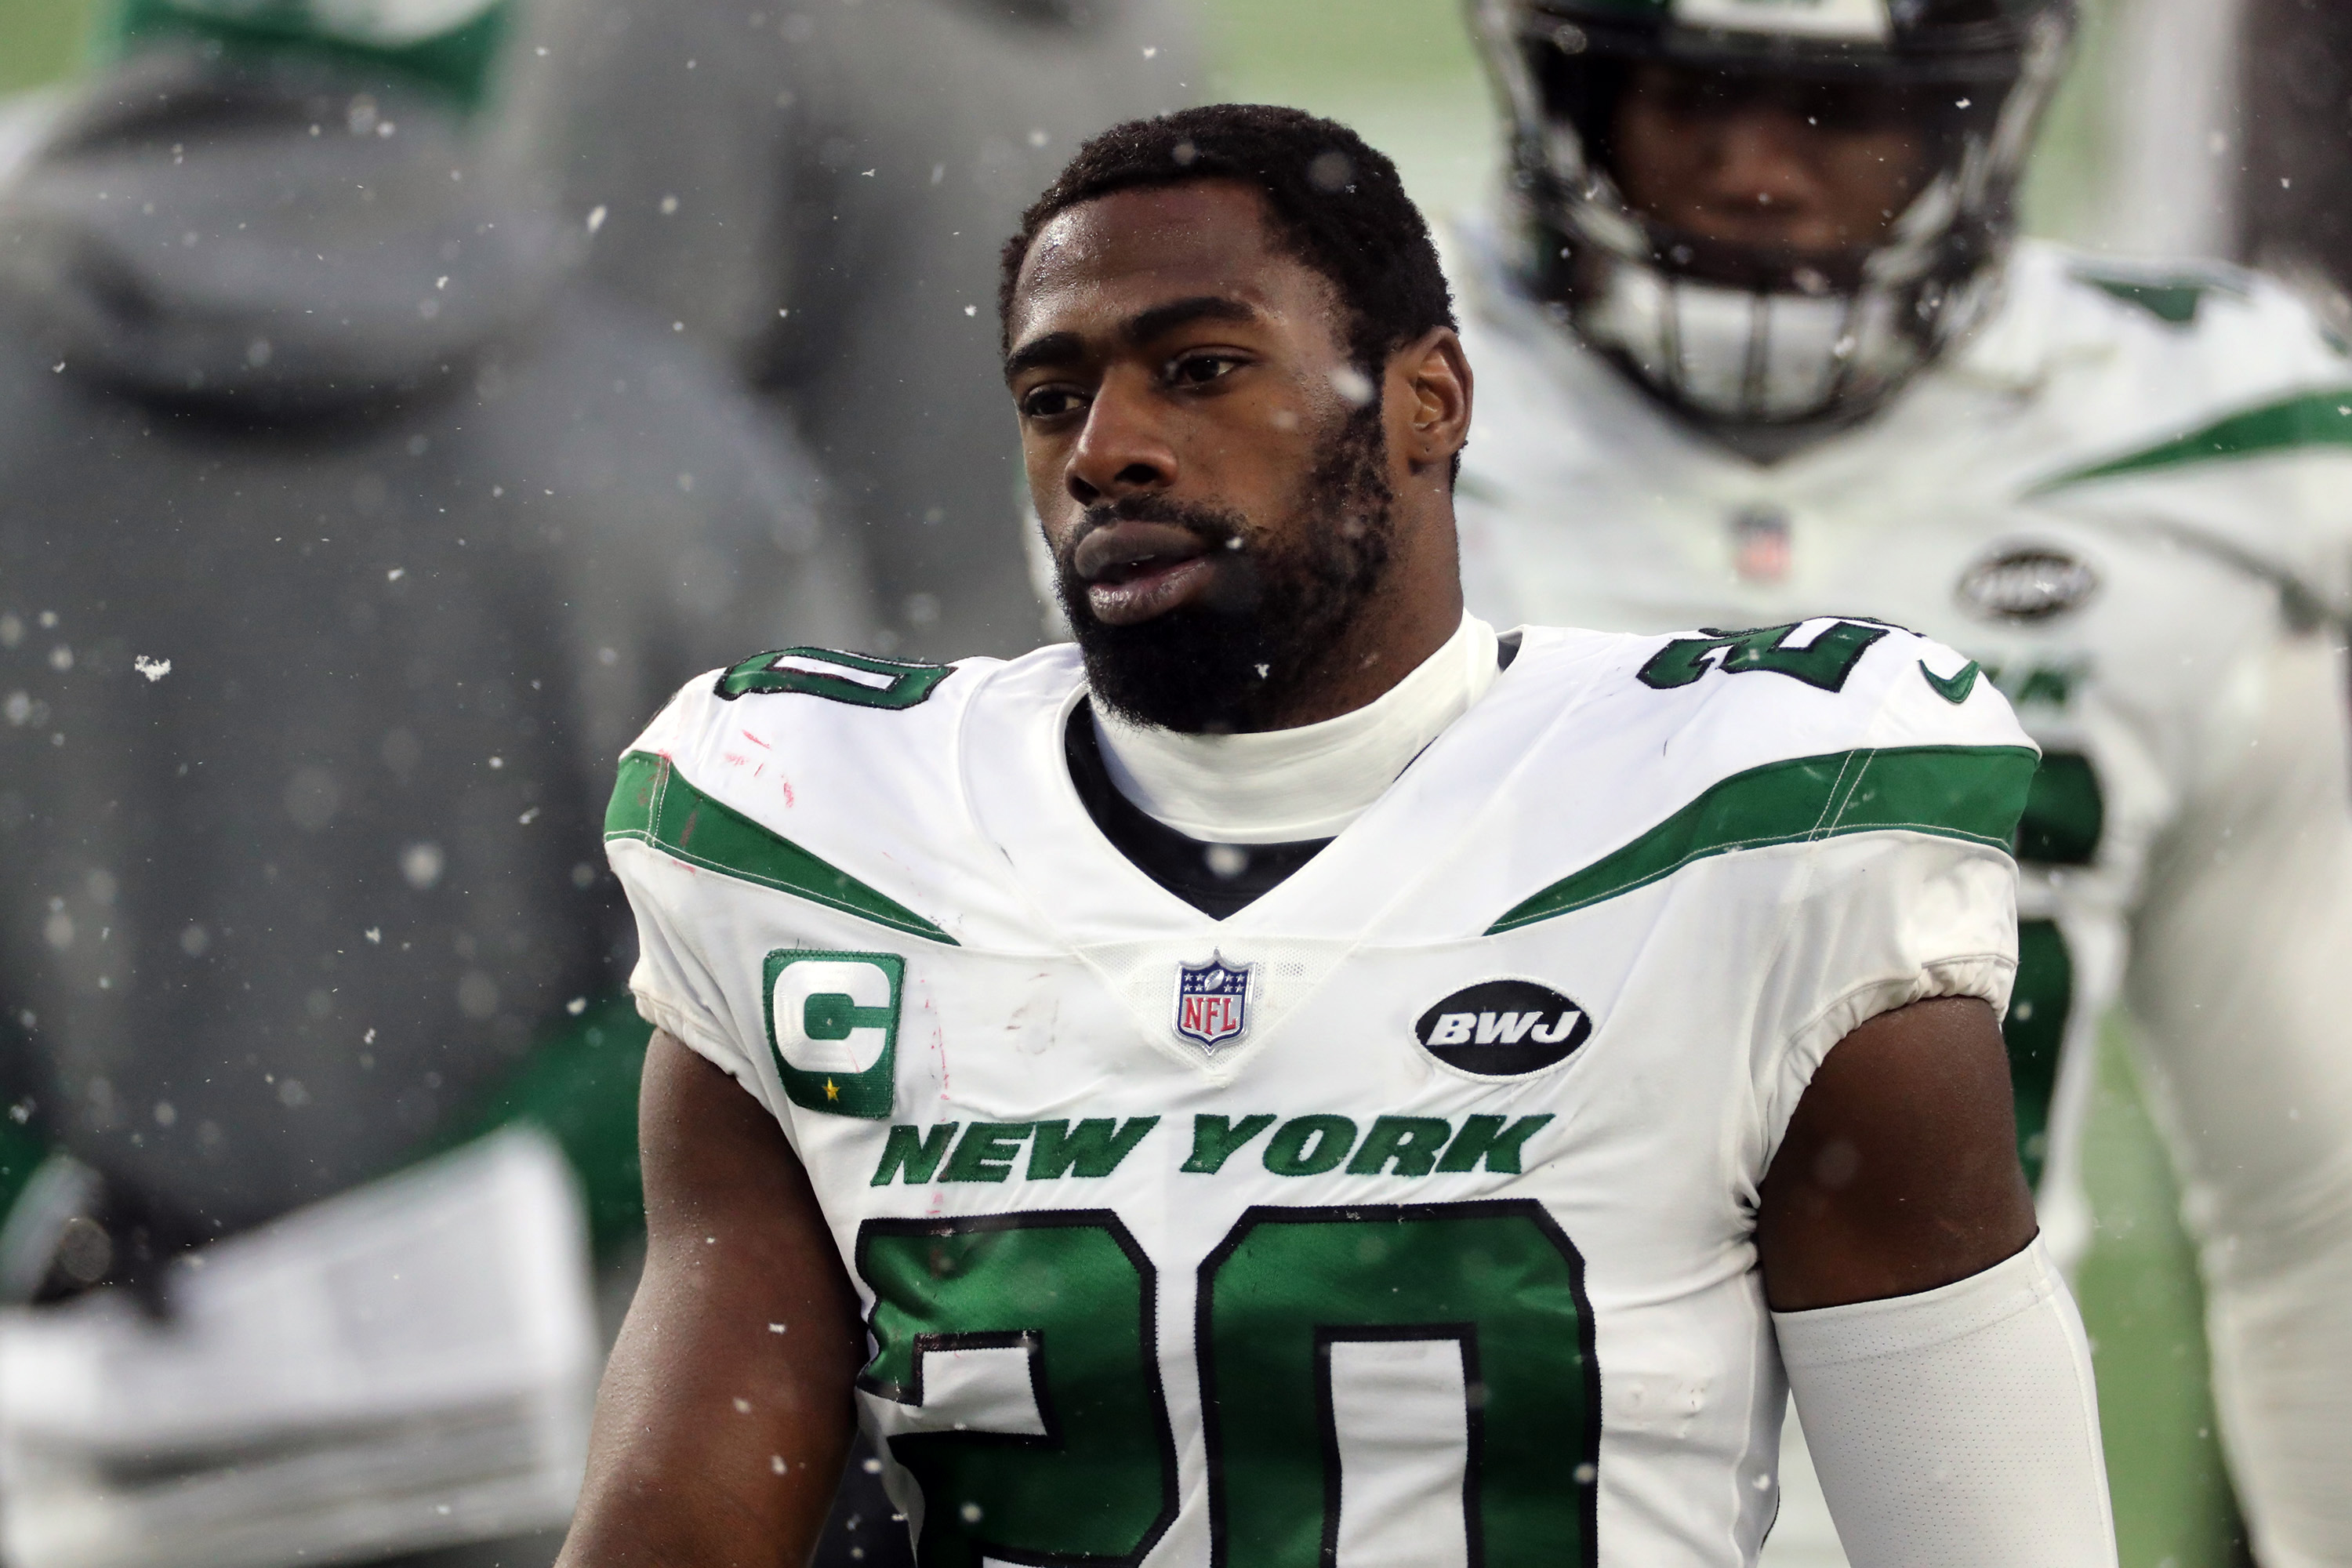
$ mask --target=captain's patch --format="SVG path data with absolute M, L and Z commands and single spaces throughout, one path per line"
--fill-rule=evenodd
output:
M 765 960 L 766 1018 L 769 1038 L 782 1086 L 793 1103 L 809 1110 L 874 1120 L 890 1116 L 894 1095 L 895 1047 L 905 963 L 896 953 L 783 950 L 770 952 Z

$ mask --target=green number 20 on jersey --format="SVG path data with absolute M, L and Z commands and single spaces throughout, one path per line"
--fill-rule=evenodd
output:
M 1528 1568 L 1593 1563 L 1601 1404 L 1580 1257 L 1538 1203 L 1510 1200 L 1433 1205 L 1250 1208 L 1200 1267 L 1192 1329 L 1205 1437 L 1213 1562 L 1222 1568 L 1308 1568 L 1360 1558 L 1360 1548 L 1423 1568 Z M 980 1568 L 984 1562 L 1099 1565 L 1139 1563 L 1177 1517 L 1179 1477 L 1160 1356 L 1157 1271 L 1115 1214 L 1095 1210 L 865 1222 L 856 1266 L 877 1300 L 869 1325 L 877 1349 L 858 1386 L 901 1407 L 887 1440 L 923 1490 L 919 1553 L 924 1568 Z

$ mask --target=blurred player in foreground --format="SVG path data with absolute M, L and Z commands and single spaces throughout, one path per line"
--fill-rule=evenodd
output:
M 575 1177 L 546 1139 L 509 1138 L 431 1171 L 390 1174 L 477 1131 L 551 1077 L 572 1092 L 542 1121 L 575 1160 L 598 1240 L 625 1245 L 637 1202 L 629 1134 L 642 1026 L 606 1013 L 627 921 L 595 849 L 611 757 L 677 679 L 788 624 L 860 632 L 856 569 L 817 531 L 810 469 L 688 344 L 559 277 L 552 225 L 482 168 L 469 113 L 490 90 L 503 5 L 325 5 L 238 11 L 132 0 L 115 15 L 122 55 L 70 92 L 0 203 L 0 1053 L 12 1115 L 0 1122 L 0 1298 L 52 1303 L 0 1316 L 0 1552 L 14 1568 L 233 1568 L 414 1551 L 562 1525 L 577 1482 L 598 1348 Z M 623 1135 L 602 1142 L 582 1080 L 600 1080 Z
M 2352 945 L 2352 805 L 2347 805 L 2345 679 L 2336 623 L 2352 605 L 2352 365 L 2279 287 L 2229 268 L 2123 266 L 2014 238 L 2011 195 L 2069 39 L 2068 0 L 1843 0 L 1805 9 L 1743 1 L 1490 0 L 1475 18 L 1515 128 L 1509 205 L 1470 258 L 1470 342 L 1486 390 L 1462 482 L 1466 583 L 1490 613 L 1624 629 L 1722 626 L 1728 666 L 1817 645 L 1824 614 L 1867 614 L 1925 628 L 1970 656 L 1948 689 L 1998 684 L 2045 752 L 2021 826 L 2021 964 L 2007 1030 L 2023 1151 L 2053 1251 L 2071 1264 L 2089 1240 L 2078 1163 L 2098 1025 L 2121 992 L 2142 1024 L 2140 1066 L 2175 1156 L 2206 1276 L 2219 1405 L 2260 1555 L 2276 1566 L 2352 1562 L 2352 1042 L 2333 994 Z
M 691 682 L 625 758 L 606 835 L 640 923 L 639 1004 L 656 1024 L 643 1120 L 651 1256 L 608 1376 L 569 1563 L 802 1560 L 856 1421 L 866 1424 L 926 1563 L 1748 1563 L 1771 1519 L 1783 1371 L 1804 1391 L 1874 1561 L 2072 1568 L 2114 1562 L 2086 1348 L 2019 1171 L 1998 1019 L 2015 961 L 2011 834 L 2036 759 L 2000 694 L 1943 647 L 1873 622 L 1823 622 L 1802 649 L 1533 628 L 1502 637 L 1462 608 L 1451 497 L 1473 392 L 1433 247 L 1389 163 L 1342 128 L 1288 110 L 1219 107 L 1118 127 L 1082 148 L 1006 247 L 1001 323 L 1027 469 L 1077 646 L 934 667 L 794 647 Z

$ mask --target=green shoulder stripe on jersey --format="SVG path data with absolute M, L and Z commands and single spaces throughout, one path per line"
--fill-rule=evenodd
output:
M 2111 272 L 2086 267 L 2073 270 L 2074 279 L 2098 289 L 2122 302 L 2137 307 L 2170 326 L 2193 325 L 2207 294 L 2219 293 L 2242 300 L 2248 297 L 2245 288 L 2218 274 L 2196 272 L 2159 275 Z
M 2039 759 L 2026 747 L 1953 747 L 1856 750 L 1772 763 L 1726 778 L 1638 839 L 1525 900 L 1493 924 L 1485 934 L 1496 934 L 1583 909 L 1664 879 L 1696 860 L 1737 851 L 1874 831 L 1915 831 L 2009 849 Z
M 718 873 L 796 896 L 907 933 L 948 945 L 960 945 L 941 929 L 743 815 L 697 790 L 680 775 L 667 757 L 634 751 L 624 758 L 605 821 L 605 839 L 628 838 L 644 842 L 676 858 Z
M 2224 417 L 2193 432 L 2053 478 L 2034 487 L 2031 493 L 2038 496 L 2079 484 L 2192 464 L 2312 447 L 2352 447 L 2352 387 L 2301 395 Z

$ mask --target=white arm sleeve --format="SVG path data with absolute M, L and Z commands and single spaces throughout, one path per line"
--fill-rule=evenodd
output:
M 1782 1357 L 1824 1492 L 1853 1568 L 2113 1568 L 2116 1558 L 2088 1345 L 2072 1299 L 2038 1238 L 2015 1257 L 1968 1279 L 1916 1296 L 1773 1316 Z
M 2284 1568 L 2352 1562 L 2352 1023 L 2344 997 L 2352 961 L 2352 778 L 2347 778 L 2347 691 L 2342 657 L 2330 637 L 2315 635 L 2284 641 L 2246 672 L 2235 702 L 2251 717 L 2202 748 L 2209 763 L 2155 868 L 2136 932 L 2129 987 L 2144 1085 L 2181 1175 L 2186 1225 L 2201 1247 L 2216 1399 L 2225 1445 L 2261 1562 Z

